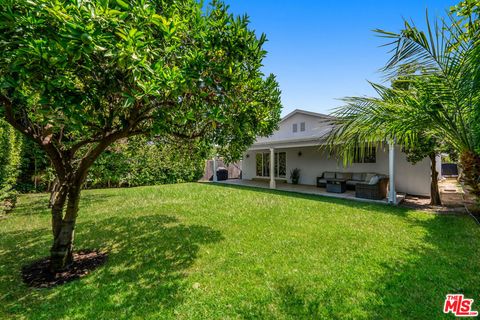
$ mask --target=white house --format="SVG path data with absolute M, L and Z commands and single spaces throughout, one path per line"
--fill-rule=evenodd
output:
M 264 179 L 270 182 L 270 187 L 274 188 L 280 180 L 291 184 L 290 173 L 294 168 L 301 169 L 299 184 L 310 185 L 316 185 L 316 179 L 326 172 L 369 173 L 375 173 L 389 177 L 391 187 L 393 182 L 394 188 L 390 187 L 389 199 L 396 199 L 396 192 L 406 193 L 415 195 L 430 196 L 430 159 L 425 159 L 415 165 L 408 162 L 405 155 L 399 146 L 390 145 L 386 143 L 367 159 L 363 159 L 360 163 L 354 163 L 345 168 L 342 160 L 329 157 L 326 151 L 320 148 L 331 128 L 327 122 L 330 116 L 326 115 L 297 109 L 283 118 L 279 125 L 279 129 L 267 138 L 259 137 L 244 155 L 242 163 L 242 179 L 248 180 L 257 179 Z M 274 171 L 274 177 L 269 174 Z

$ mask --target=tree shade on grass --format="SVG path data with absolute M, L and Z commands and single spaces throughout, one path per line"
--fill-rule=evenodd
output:
M 195 0 L 167 0 L 147 1 L 69 0 L 61 1 L 39 0 L 5 1 L 0 3 L 0 116 L 29 139 L 38 144 L 51 161 L 57 182 L 52 194 L 52 225 L 51 268 L 54 273 L 69 267 L 73 257 L 73 240 L 81 190 L 89 170 L 99 156 L 116 141 L 138 135 L 159 136 L 165 139 L 173 137 L 193 142 L 194 146 L 205 153 L 216 145 L 218 152 L 229 158 L 238 159 L 246 148 L 253 143 L 258 135 L 265 136 L 271 134 L 280 119 L 280 90 L 273 74 L 267 77 L 260 71 L 266 52 L 263 48 L 267 36 L 259 35 L 249 28 L 248 16 L 234 17 L 221 1 L 214 0 L 205 7 Z
M 80 206 L 78 245 L 85 248 L 101 248 L 109 251 L 109 259 L 104 266 L 81 280 L 47 290 L 32 290 L 23 285 L 18 271 L 21 266 L 48 254 L 50 214 L 45 208 L 49 195 L 25 195 L 20 197 L 18 207 L 0 226 L 0 318 L 53 319 L 119 318 L 164 319 L 246 318 L 305 319 L 319 318 L 366 319 L 429 319 L 452 318 L 441 313 L 446 293 L 463 293 L 467 297 L 477 299 L 480 289 L 480 228 L 467 216 L 437 215 L 396 207 L 259 189 L 208 184 L 179 184 L 163 186 L 85 191 Z

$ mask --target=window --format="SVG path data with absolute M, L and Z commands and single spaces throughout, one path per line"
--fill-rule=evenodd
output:
M 262 176 L 266 177 L 270 176 L 270 153 L 263 153 L 263 172 Z
M 256 153 L 256 176 L 261 177 L 270 177 L 270 153 Z M 275 168 L 274 166 L 275 172 L 275 177 L 280 178 L 286 178 L 286 152 L 279 152 L 274 154 Z
M 281 152 L 279 153 L 278 154 L 278 162 L 276 168 L 276 176 L 282 178 L 286 178 L 286 154 L 285 152 Z
M 262 176 L 263 160 L 263 155 L 261 153 L 257 153 L 256 156 L 256 176 Z
M 298 123 L 294 123 L 293 126 L 293 131 L 294 133 L 298 131 L 297 124 Z
M 301 122 L 300 125 L 300 131 L 303 131 L 301 132 L 305 131 L 305 122 Z
M 365 148 L 362 153 L 360 148 L 356 148 L 353 160 L 353 163 L 376 163 L 376 149 L 374 148 Z

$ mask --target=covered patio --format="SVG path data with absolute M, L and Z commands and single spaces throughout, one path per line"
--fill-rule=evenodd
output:
M 395 205 L 404 199 L 406 194 L 420 196 L 430 196 L 431 164 L 428 158 L 414 164 L 409 162 L 401 146 L 397 144 L 394 137 L 380 143 L 376 146 L 363 152 L 359 149 L 356 156 L 346 165 L 339 157 L 331 154 L 324 146 L 326 138 L 331 131 L 331 116 L 300 110 L 295 110 L 283 118 L 275 132 L 267 137 L 259 137 L 245 152 L 240 163 L 241 179 L 223 182 L 249 186 L 356 200 L 391 204 Z M 217 172 L 217 156 L 211 160 L 213 172 Z M 217 175 L 213 174 L 213 181 L 217 181 Z M 437 167 L 441 162 L 437 161 Z
M 343 193 L 335 193 L 327 192 L 325 188 L 320 188 L 315 186 L 309 185 L 303 185 L 301 184 L 295 185 L 283 182 L 279 182 L 281 183 L 276 183 L 275 189 L 283 191 L 292 192 L 330 197 L 335 198 L 347 199 L 365 202 L 375 203 L 386 204 L 390 203 L 389 199 L 375 200 L 360 198 L 355 197 L 355 191 L 349 190 Z M 267 189 L 271 189 L 269 180 L 250 180 L 232 179 L 230 180 L 218 181 L 218 183 L 230 185 L 234 185 Z M 397 204 L 404 200 L 405 194 L 401 193 L 397 193 L 395 203 Z

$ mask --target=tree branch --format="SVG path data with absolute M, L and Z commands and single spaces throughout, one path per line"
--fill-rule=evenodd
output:
M 3 105 L 5 110 L 5 118 L 8 123 L 28 137 L 35 141 L 47 154 L 51 160 L 59 179 L 61 180 L 65 180 L 68 171 L 67 167 L 67 161 L 64 161 L 64 158 L 62 154 L 51 142 L 49 128 L 45 128 L 48 133 L 48 137 L 43 134 L 43 130 L 37 131 L 33 125 L 27 126 L 17 119 L 16 118 L 13 109 L 13 105 L 10 99 L 0 94 L 0 101 Z M 29 119 L 24 119 L 26 123 L 30 123 Z

